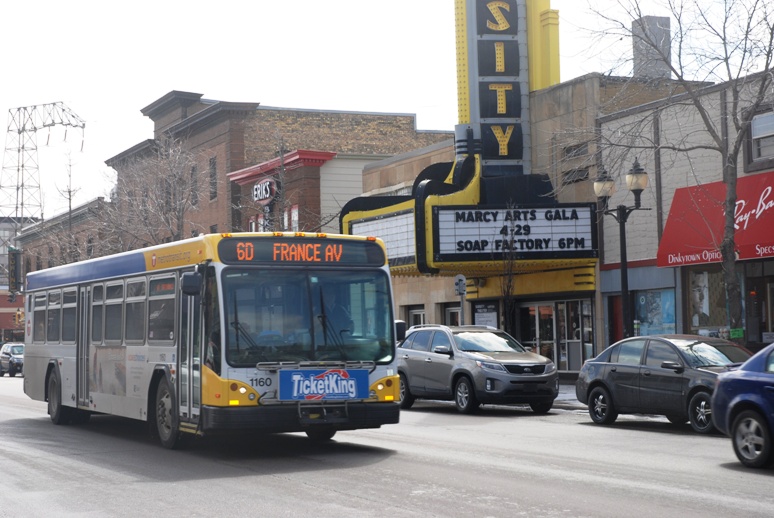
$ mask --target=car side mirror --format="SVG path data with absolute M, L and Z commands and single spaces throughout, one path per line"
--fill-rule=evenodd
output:
M 679 363 L 674 361 L 665 361 L 661 363 L 661 368 L 674 370 L 677 373 L 681 373 L 684 371 L 684 367 Z
M 449 345 L 438 345 L 433 348 L 433 352 L 437 354 L 445 354 L 450 356 L 452 355 L 452 351 Z

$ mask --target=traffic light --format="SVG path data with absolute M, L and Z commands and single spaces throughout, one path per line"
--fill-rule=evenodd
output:
M 23 323 L 24 319 L 24 314 L 20 308 L 16 309 L 15 319 L 15 323 L 17 326 Z
M 8 250 L 8 272 L 9 290 L 14 297 L 13 300 L 9 299 L 10 302 L 15 301 L 15 292 L 20 291 L 20 287 L 22 283 L 21 274 L 21 250 L 9 245 Z

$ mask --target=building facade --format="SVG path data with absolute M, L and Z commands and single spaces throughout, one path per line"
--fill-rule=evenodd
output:
M 599 118 L 602 138 L 610 142 L 626 140 L 627 146 L 608 146 L 600 160 L 624 175 L 634 157 L 648 170 L 652 182 L 642 195 L 642 204 L 650 211 L 633 213 L 626 230 L 630 294 L 639 335 L 678 332 L 732 338 L 754 351 L 774 340 L 771 305 L 774 285 L 774 239 L 769 231 L 771 192 L 774 187 L 774 114 L 768 101 L 752 112 L 747 108 L 754 105 L 762 76 L 751 76 L 735 82 L 719 84 L 698 90 L 701 103 L 718 134 L 723 134 L 726 147 L 713 150 L 716 145 L 698 111 L 687 96 L 676 96 Z M 720 248 L 724 235 L 724 209 L 728 189 L 735 189 L 734 224 L 735 228 L 736 274 L 742 289 L 743 322 L 736 328 L 731 325 L 727 291 L 722 269 Z M 601 267 L 602 275 L 600 286 L 606 324 L 616 327 L 616 298 L 620 292 L 620 244 L 616 236 L 619 230 L 613 218 L 605 218 Z M 732 121 L 731 109 L 732 87 L 741 92 L 739 113 L 752 116 L 736 166 L 730 171 L 724 169 L 739 134 Z M 611 206 L 631 203 L 631 194 L 624 189 L 609 200 Z M 615 338 L 607 335 L 605 343 Z
M 191 157 L 191 188 L 197 191 L 196 202 L 188 205 L 180 238 L 203 232 L 232 232 L 255 228 L 266 208 L 253 196 L 256 182 L 266 177 L 286 173 L 285 186 L 303 186 L 303 195 L 293 202 L 299 215 L 307 214 L 307 227 L 314 227 L 309 220 L 313 213 L 318 219 L 317 227 L 325 226 L 326 221 L 335 220 L 336 210 L 349 197 L 358 195 L 362 182 L 349 180 L 358 177 L 365 163 L 449 138 L 450 132 L 417 131 L 414 115 L 263 107 L 256 103 L 236 103 L 204 99 L 200 93 L 173 91 L 142 109 L 142 113 L 154 122 L 154 138 L 136 145 L 105 162 L 116 170 L 118 191 L 131 173 L 133 161 L 148 155 L 159 141 L 170 138 L 181 142 Z M 313 158 L 309 152 L 329 153 L 332 159 L 319 161 L 321 155 Z M 282 156 L 269 175 L 268 164 Z M 254 178 L 249 171 L 260 172 Z M 312 192 L 324 193 L 322 198 Z

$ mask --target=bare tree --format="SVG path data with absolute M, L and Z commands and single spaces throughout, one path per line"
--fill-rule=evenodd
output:
M 607 170 L 626 171 L 623 160 L 631 161 L 627 154 L 640 150 L 667 151 L 686 160 L 691 153 L 713 152 L 722 160 L 723 179 L 726 185 L 724 231 L 719 243 L 731 328 L 742 328 L 742 296 L 739 280 L 735 272 L 735 208 L 737 200 L 737 176 L 740 154 L 748 137 L 753 116 L 772 103 L 772 59 L 774 55 L 774 6 L 766 0 L 618 0 L 617 5 L 619 14 L 606 1 L 603 9 L 591 9 L 607 25 L 597 34 L 634 42 L 635 52 L 641 51 L 666 71 L 666 75 L 644 74 L 653 81 L 673 80 L 679 88 L 655 110 L 653 117 L 647 117 L 602 137 L 601 146 L 608 151 L 616 147 L 626 150 L 617 155 L 621 162 L 616 169 L 608 165 Z M 658 124 L 658 117 L 668 111 L 688 129 L 675 138 L 660 136 L 661 140 L 655 141 L 653 124 Z M 669 13 L 671 38 L 667 42 L 663 38 L 663 31 L 654 31 L 645 24 L 647 17 L 644 9 Z M 635 77 L 630 84 L 633 89 L 643 77 Z M 711 83 L 721 83 L 723 87 L 707 87 Z M 675 117 L 675 108 L 682 109 Z M 608 157 L 616 155 L 610 151 Z
M 107 205 L 103 215 L 104 235 L 120 250 L 127 250 L 143 246 L 184 239 L 193 233 L 197 233 L 203 229 L 193 228 L 187 215 L 198 210 L 201 184 L 194 155 L 187 149 L 184 141 L 166 136 L 155 141 L 145 154 L 133 157 L 119 166 L 116 185 L 111 197 L 111 203 Z
M 517 254 L 512 245 L 512 241 L 516 233 L 515 227 L 516 221 L 511 221 L 503 227 L 503 240 L 511 245 L 505 248 L 499 261 L 502 266 L 499 276 L 499 281 L 503 304 L 503 327 L 505 331 L 511 334 L 515 334 L 517 313 L 516 312 L 518 305 L 516 299 L 516 275 L 518 275 L 517 263 L 518 259 Z M 508 203 L 507 210 L 510 211 L 515 208 L 513 203 Z

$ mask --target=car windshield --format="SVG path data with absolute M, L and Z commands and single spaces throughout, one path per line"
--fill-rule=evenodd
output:
M 747 360 L 751 356 L 748 352 L 732 343 L 719 340 L 713 340 L 695 341 L 691 340 L 675 341 L 671 341 L 681 350 L 687 359 L 689 364 L 694 367 L 709 366 L 724 366 L 735 363 L 741 363 Z
M 14 355 L 19 355 L 23 354 L 24 350 L 24 346 L 20 345 L 16 346 L 12 346 L 11 349 L 11 354 Z
M 464 331 L 455 333 L 454 337 L 457 348 L 461 351 L 468 352 L 525 352 L 523 346 L 506 333 L 490 331 Z

